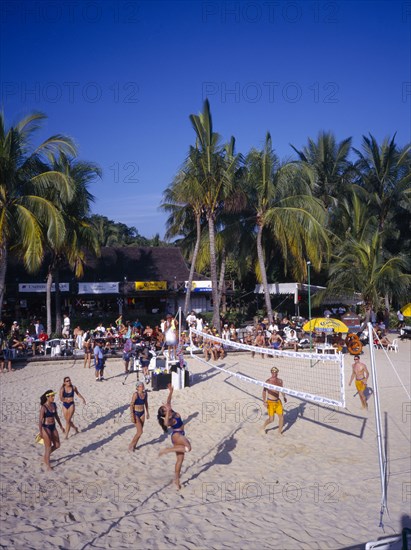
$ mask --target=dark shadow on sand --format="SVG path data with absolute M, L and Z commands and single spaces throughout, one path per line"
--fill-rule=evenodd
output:
M 61 465 L 76 457 L 78 457 L 93 451 L 95 451 L 106 444 L 127 431 L 132 430 L 133 426 L 130 422 L 128 425 L 123 426 L 115 432 L 104 438 L 96 442 L 94 442 L 81 448 L 77 453 L 74 453 L 65 457 L 61 458 L 57 464 L 60 466 Z
M 374 395 L 374 391 L 371 387 L 367 386 L 367 387 L 364 391 L 364 396 L 367 402 L 368 402 L 369 399 Z M 358 395 L 358 392 L 357 394 L 354 395 Z
M 219 374 L 219 371 L 215 369 L 210 369 L 211 372 L 207 371 L 203 373 L 192 373 L 190 376 L 190 386 L 193 386 L 197 384 L 213 378 Z
M 202 474 L 207 471 L 212 467 L 218 465 L 228 465 L 233 461 L 230 454 L 236 447 L 237 443 L 237 439 L 234 437 L 237 431 L 241 430 L 241 425 L 227 438 L 222 438 L 219 443 L 212 448 L 207 454 L 209 454 L 214 451 L 215 452 L 211 459 L 203 465 L 201 469 L 184 482 L 184 486 L 190 482 L 197 478 Z M 201 462 L 204 457 L 200 457 L 197 462 Z
M 199 416 L 199 412 L 197 411 L 191 414 L 185 419 L 184 420 L 184 425 L 187 425 L 190 421 Z
M 117 415 L 125 413 L 129 409 L 130 405 L 129 404 L 125 404 L 114 409 L 105 415 L 99 417 L 95 420 L 90 423 L 86 428 L 82 429 L 82 433 L 89 431 L 105 423 L 109 420 L 115 418 Z M 90 405 L 94 403 L 90 403 Z M 83 416 L 84 419 L 84 413 Z
M 85 446 L 83 447 L 77 452 L 62 458 L 57 464 L 60 465 L 76 457 L 98 449 L 129 430 L 133 431 L 134 426 L 131 422 L 127 422 L 126 424 L 103 439 Z M 118 414 L 127 410 L 130 406 L 127 405 L 117 408 L 107 415 L 98 419 L 81 432 L 82 433 L 92 429 Z M 153 445 L 165 441 L 169 434 L 163 433 L 158 437 L 141 445 L 138 445 L 136 451 L 147 445 Z M 197 417 L 200 413 L 196 412 L 188 416 L 184 423 L 186 425 L 193 419 Z M 120 422 L 123 423 L 123 417 L 120 417 Z
M 298 418 L 320 425 L 330 430 L 353 437 L 361 439 L 363 438 L 364 433 L 368 419 L 364 417 L 356 415 L 334 407 L 326 406 L 312 403 L 308 403 L 297 398 L 293 398 L 301 402 L 298 406 L 291 409 L 286 408 L 284 432 L 288 431 Z M 359 422 L 359 432 L 355 433 L 336 426 L 344 416 Z

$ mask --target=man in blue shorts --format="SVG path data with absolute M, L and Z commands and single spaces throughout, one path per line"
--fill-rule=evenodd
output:
M 95 369 L 96 377 L 96 381 L 101 381 L 105 378 L 103 378 L 104 370 L 104 358 L 102 349 L 102 342 L 101 340 L 97 340 L 95 341 L 94 354 Z
M 281 350 L 284 342 L 283 338 L 274 330 L 271 335 L 269 339 L 269 346 L 276 350 Z

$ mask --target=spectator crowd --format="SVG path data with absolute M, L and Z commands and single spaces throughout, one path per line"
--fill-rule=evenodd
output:
M 72 328 L 70 319 L 67 314 L 63 317 L 62 340 L 58 339 L 59 344 L 65 339 L 64 353 L 84 352 L 84 367 L 90 367 L 93 354 L 97 343 L 103 356 L 120 352 L 123 358 L 126 372 L 128 372 L 131 358 L 137 354 L 143 353 L 147 356 L 143 363 L 148 361 L 147 349 L 156 352 L 167 349 L 171 358 L 178 360 L 184 349 L 192 345 L 194 350 L 202 350 L 206 359 L 218 360 L 225 357 L 228 345 L 193 333 L 191 343 L 189 339 L 189 330 L 193 328 L 200 332 L 214 336 L 218 336 L 225 341 L 238 342 L 262 348 L 271 348 L 277 350 L 298 350 L 324 343 L 326 336 L 322 333 L 314 333 L 310 336 L 302 330 L 306 319 L 277 314 L 271 324 L 266 317 L 244 327 L 238 327 L 222 318 L 220 330 L 211 326 L 194 310 L 186 316 L 185 331 L 179 329 L 177 318 L 169 314 L 162 319 L 157 326 L 143 325 L 139 319 L 123 321 L 122 315 L 106 327 L 100 321 L 95 328 L 84 330 L 78 325 Z M 31 320 L 26 330 L 22 331 L 17 321 L 13 322 L 8 330 L 4 323 L 0 321 L 0 372 L 12 371 L 12 360 L 22 355 L 46 355 L 52 344 L 39 317 Z M 370 321 L 385 345 L 390 344 L 387 334 L 389 326 L 388 310 L 376 312 L 368 308 L 362 321 L 360 340 L 367 344 L 368 338 L 365 322 Z M 339 333 L 332 335 L 328 342 L 339 351 L 346 351 L 346 336 Z M 346 313 L 346 309 L 342 307 L 324 311 L 324 317 L 337 317 Z M 404 327 L 404 316 L 397 311 L 398 328 Z

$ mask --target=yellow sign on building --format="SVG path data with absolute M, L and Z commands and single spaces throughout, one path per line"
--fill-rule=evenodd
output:
M 141 282 L 135 282 L 135 290 L 142 291 L 150 291 L 167 290 L 167 282 L 165 281 L 145 281 Z

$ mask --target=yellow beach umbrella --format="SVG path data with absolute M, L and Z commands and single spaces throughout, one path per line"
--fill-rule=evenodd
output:
M 329 318 L 313 318 L 302 327 L 305 332 L 311 332 L 315 331 L 320 332 L 337 332 L 345 333 L 349 332 L 349 328 L 341 321 L 339 319 Z
M 401 312 L 402 312 L 404 316 L 409 317 L 411 317 L 411 303 L 406 304 L 408 305 L 403 306 L 403 308 L 401 308 Z

